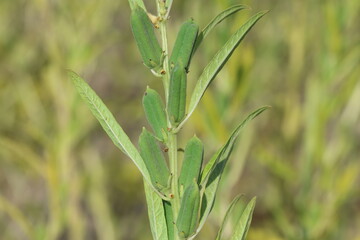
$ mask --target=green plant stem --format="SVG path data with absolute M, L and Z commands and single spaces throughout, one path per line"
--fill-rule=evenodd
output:
M 163 63 L 163 68 L 164 72 L 162 78 L 164 88 L 166 103 L 167 105 L 168 93 L 170 78 L 170 71 L 168 53 L 168 45 L 167 34 L 166 25 L 168 13 L 169 10 L 170 12 L 170 8 L 166 10 L 163 2 L 160 2 L 163 0 L 158 0 L 157 3 L 158 12 L 159 16 L 159 26 L 161 35 L 162 45 L 163 54 L 165 55 Z
M 173 197 L 171 201 L 172 204 L 173 214 L 174 219 L 178 218 L 177 217 L 178 212 L 180 208 L 180 199 L 178 187 L 178 174 L 177 153 L 177 135 L 170 132 L 168 140 L 169 153 L 169 157 L 170 167 L 172 175 L 171 186 L 171 191 L 174 196 Z
M 174 0 L 166 0 L 166 4 L 165 4 L 167 9 L 168 9 L 166 14 L 166 18 L 168 18 L 170 11 L 169 11 L 171 8 L 173 1 Z
M 180 207 L 180 200 L 178 184 L 178 174 L 177 151 L 177 134 L 170 131 L 169 130 L 167 142 L 168 149 L 170 170 L 172 175 L 171 182 L 171 192 L 173 195 L 171 202 L 172 209 L 173 215 L 173 219 L 176 221 Z M 168 55 L 169 54 L 168 49 L 167 33 L 166 24 L 171 6 L 171 4 L 166 8 L 165 1 L 161 0 L 157 0 L 157 5 L 158 13 L 160 18 L 159 22 L 160 34 L 161 32 L 162 47 L 165 56 L 163 66 L 164 73 L 162 77 L 163 84 L 165 93 L 166 105 L 166 110 L 167 108 L 169 94 L 170 72 L 169 60 Z M 172 126 L 167 113 L 168 128 L 172 130 Z M 174 233 L 174 240 L 179 240 L 178 234 Z M 172 1 L 169 2 L 172 3 Z
M 163 64 L 163 68 L 165 72 L 165 73 L 163 76 L 163 82 L 165 94 L 166 99 L 168 99 L 168 93 L 170 78 L 170 72 L 168 56 L 168 48 L 166 30 L 166 21 L 167 20 L 163 19 L 160 24 L 160 28 L 163 45 L 163 49 L 165 56 Z

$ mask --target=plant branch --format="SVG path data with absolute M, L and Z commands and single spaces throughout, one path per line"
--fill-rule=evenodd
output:
M 169 55 L 168 47 L 167 32 L 166 25 L 171 7 L 172 3 L 172 0 L 157 0 L 157 4 L 159 20 L 159 25 L 161 36 L 163 52 L 164 55 L 162 79 L 165 92 L 166 105 L 166 109 L 167 109 L 169 93 L 170 76 Z M 173 219 L 176 221 L 180 207 L 180 200 L 178 184 L 178 175 L 177 142 L 177 134 L 170 131 L 168 133 L 167 145 L 169 150 L 169 160 L 170 170 L 172 175 L 171 182 L 171 192 L 173 195 L 171 201 L 170 199 L 173 215 Z M 172 127 L 168 113 L 167 115 L 168 126 L 170 130 Z M 178 234 L 174 233 L 174 240 L 179 240 Z M 174 227 L 176 230 L 176 225 Z
M 170 8 L 166 9 L 165 4 L 163 0 L 157 0 L 157 5 L 159 22 L 159 26 L 161 35 L 162 45 L 163 55 L 164 53 L 163 68 L 162 77 L 163 85 L 165 93 L 166 104 L 167 106 L 168 93 L 170 78 L 170 70 L 168 56 L 169 53 L 168 48 L 167 31 L 166 27 L 167 19 L 167 15 L 170 10 Z

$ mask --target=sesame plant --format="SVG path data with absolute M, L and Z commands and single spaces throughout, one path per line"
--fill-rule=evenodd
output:
M 179 133 L 198 105 L 207 88 L 225 64 L 244 37 L 255 24 L 266 12 L 259 12 L 246 21 L 218 51 L 204 69 L 201 75 L 197 77 L 195 86 L 187 102 L 187 82 L 191 60 L 193 56 L 211 31 L 226 18 L 246 8 L 244 5 L 235 5 L 218 14 L 206 27 L 200 30 L 198 24 L 192 19 L 185 21 L 181 26 L 171 52 L 168 45 L 167 34 L 167 24 L 173 0 L 156 0 L 157 11 L 156 15 L 148 13 L 142 0 L 129 0 L 131 11 L 131 29 L 142 59 L 143 63 L 154 75 L 162 80 L 165 99 L 154 89 L 147 87 L 143 96 L 142 103 L 146 118 L 152 131 L 144 127 L 138 141 L 138 149 L 132 142 L 118 123 L 110 111 L 86 82 L 74 72 L 69 71 L 69 75 L 79 93 L 101 125 L 116 146 L 133 161 L 143 176 L 145 193 L 151 230 L 154 239 L 174 240 L 181 239 L 194 239 L 203 227 L 213 207 L 218 186 L 224 169 L 229 158 L 239 133 L 246 124 L 269 107 L 262 107 L 253 112 L 242 121 L 235 129 L 226 142 L 203 166 L 204 158 L 204 147 L 201 140 L 195 135 L 188 141 L 182 153 L 177 143 Z M 235 213 L 238 220 L 230 239 L 245 239 L 251 220 L 255 204 L 255 197 Z M 234 207 L 244 200 L 242 195 L 238 195 L 230 205 L 215 239 L 222 239 L 222 231 L 225 227 L 228 219 L 235 214 Z

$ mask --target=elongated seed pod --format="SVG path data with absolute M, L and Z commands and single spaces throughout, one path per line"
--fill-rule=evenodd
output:
M 172 52 L 170 59 L 170 63 L 174 65 L 178 63 L 182 63 L 185 68 L 188 69 L 196 39 L 198 35 L 199 28 L 197 24 L 192 20 L 189 20 L 182 24 L 182 25 L 178 33 Z
M 183 239 L 185 239 L 192 235 L 195 232 L 198 221 L 198 217 L 200 204 L 200 192 L 197 184 L 194 180 L 191 185 L 186 189 L 182 198 L 181 204 L 178 217 L 176 223 L 177 228 L 179 236 Z
M 131 12 L 131 26 L 134 37 L 142 58 L 145 66 L 151 69 L 153 69 L 161 65 L 161 58 L 162 50 L 156 37 L 153 25 L 147 14 L 143 9 L 139 7 L 135 7 Z
M 168 237 L 167 239 L 171 240 L 174 239 L 174 222 L 172 210 L 171 203 L 163 200 L 164 212 L 165 217 L 166 221 Z
M 185 148 L 181 171 L 179 178 L 179 182 L 181 190 L 182 189 L 187 189 L 187 187 L 191 185 L 194 180 L 197 182 L 200 174 L 201 167 L 202 167 L 204 147 L 200 139 L 195 136 L 190 139 Z
M 157 143 L 157 142 L 154 136 L 144 128 L 139 138 L 139 142 L 140 154 L 144 161 L 149 173 L 152 182 L 160 191 L 167 188 L 170 176 L 170 172 L 169 171 L 163 154 Z
M 180 122 L 184 117 L 185 116 L 186 100 L 186 93 L 187 77 L 185 68 L 180 64 L 177 64 L 171 72 L 170 80 L 169 93 L 168 102 L 168 106 L 167 110 L 170 117 L 171 122 L 176 124 Z
M 154 90 L 148 87 L 143 97 L 143 101 L 142 102 L 146 117 L 155 134 L 155 135 L 159 140 L 163 141 L 164 139 L 167 127 L 167 123 L 165 109 L 164 105 L 159 94 Z

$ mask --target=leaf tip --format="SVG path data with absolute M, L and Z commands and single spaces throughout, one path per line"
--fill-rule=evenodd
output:
M 265 15 L 269 12 L 271 11 L 269 10 L 265 10 L 258 12 L 262 15 Z
M 239 4 L 239 7 L 243 7 L 241 8 L 244 9 L 252 10 L 251 6 L 244 4 Z
M 65 69 L 68 76 L 68 77 L 72 79 L 74 77 L 78 75 L 73 71 L 74 70 L 69 69 Z

